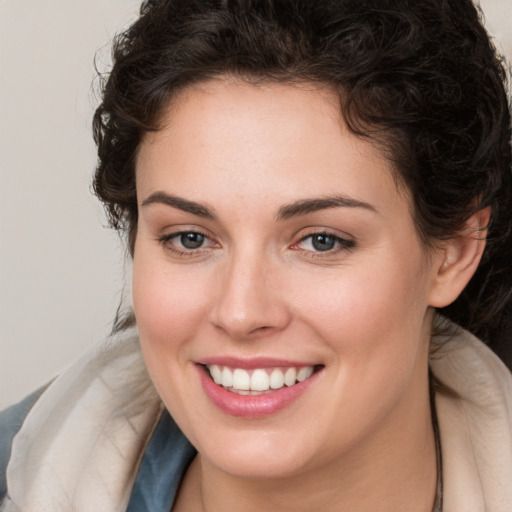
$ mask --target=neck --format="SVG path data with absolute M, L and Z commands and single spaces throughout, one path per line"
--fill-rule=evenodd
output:
M 204 512 L 227 510 L 296 512 L 316 510 L 343 512 L 383 511 L 404 512 L 412 510 L 420 512 L 432 512 L 435 497 L 437 478 L 435 439 L 432 424 L 428 386 L 426 386 L 422 400 L 403 405 L 410 408 L 407 417 L 411 420 L 401 424 L 393 417 L 379 430 L 378 434 L 337 459 L 330 465 L 312 468 L 285 478 L 267 480 L 240 478 L 223 472 L 198 455 L 187 472 L 173 511 Z

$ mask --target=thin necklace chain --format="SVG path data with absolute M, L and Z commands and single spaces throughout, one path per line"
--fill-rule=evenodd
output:
M 432 512 L 442 512 L 443 504 L 443 488 L 442 465 L 442 455 L 441 446 L 437 413 L 435 405 L 435 395 L 432 374 L 429 373 L 430 402 L 431 408 L 432 420 L 435 442 L 436 453 L 437 475 L 436 495 L 433 510 Z

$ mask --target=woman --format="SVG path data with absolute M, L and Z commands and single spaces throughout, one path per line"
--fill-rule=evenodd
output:
M 470 0 L 264 1 L 157 0 L 144 3 L 139 20 L 115 41 L 114 63 L 93 123 L 100 156 L 94 184 L 115 228 L 125 230 L 133 264 L 133 306 L 119 312 L 112 339 L 9 414 L 22 425 L 13 442 L 7 474 L 7 495 L 2 510 L 104 510 L 157 511 L 262 510 L 503 512 L 512 510 L 512 379 L 509 371 L 474 334 L 497 348 L 508 338 L 512 204 L 511 185 L 510 120 L 502 68 Z

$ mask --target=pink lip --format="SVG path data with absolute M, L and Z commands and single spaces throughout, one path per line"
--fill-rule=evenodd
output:
M 196 367 L 198 370 L 202 386 L 207 396 L 221 411 L 232 416 L 250 418 L 258 418 L 274 414 L 282 410 L 294 402 L 302 396 L 315 381 L 320 372 L 316 372 L 309 378 L 290 387 L 285 387 L 267 394 L 259 395 L 241 395 L 228 391 L 221 386 L 217 385 L 211 378 L 207 369 L 203 366 L 197 363 Z M 262 361 L 268 363 L 268 361 L 259 360 L 259 366 L 250 366 L 244 368 L 257 368 L 273 366 L 291 366 L 288 364 L 277 364 L 266 365 L 261 365 Z M 227 366 L 231 366 L 224 362 L 222 363 L 207 363 L 210 364 L 221 364 Z M 238 359 L 236 365 L 232 367 L 240 368 Z M 221 361 L 226 361 L 225 357 Z
M 316 366 L 316 363 L 299 362 L 282 359 L 259 357 L 261 358 L 246 358 L 248 359 L 231 357 L 211 357 L 197 361 L 198 364 L 203 365 L 210 365 L 226 366 L 232 368 L 239 368 L 248 370 L 252 369 L 263 368 L 286 367 L 294 367 L 298 368 L 308 366 Z

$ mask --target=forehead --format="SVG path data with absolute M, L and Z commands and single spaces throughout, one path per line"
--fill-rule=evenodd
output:
M 401 195 L 395 183 L 392 165 L 377 145 L 351 134 L 344 122 L 337 93 L 329 87 L 313 83 L 297 84 L 264 83 L 257 85 L 230 78 L 203 83 L 181 91 L 166 108 L 159 131 L 148 133 L 142 142 L 137 159 L 137 188 L 139 197 L 160 190 L 180 194 L 198 201 L 224 201 L 241 196 L 287 202 L 299 199 L 305 195 L 323 196 L 338 193 L 375 204 L 394 203 Z

